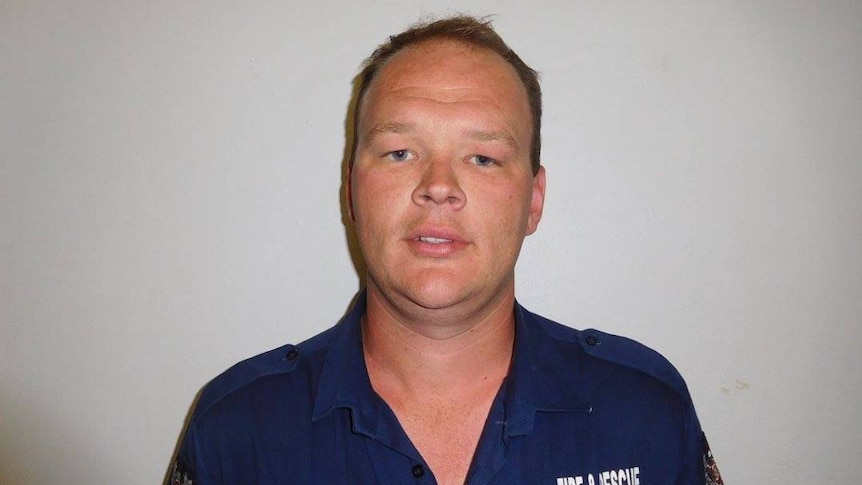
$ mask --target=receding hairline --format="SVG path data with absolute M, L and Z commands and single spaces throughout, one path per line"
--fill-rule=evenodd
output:
M 363 132 L 360 128 L 362 124 L 366 103 L 375 97 L 373 91 L 384 75 L 386 68 L 397 59 L 413 51 L 447 45 L 454 45 L 473 52 L 484 52 L 499 60 L 502 67 L 508 71 L 514 81 L 514 85 L 522 98 L 528 111 L 532 112 L 528 90 L 515 68 L 501 55 L 491 48 L 455 38 L 441 36 L 425 39 L 405 46 L 385 59 L 377 68 L 375 74 L 366 87 L 362 97 L 358 101 L 354 112 L 356 133 L 353 135 L 360 138 L 376 133 L 391 132 L 403 132 L 408 130 L 408 124 L 396 122 L 385 122 L 374 126 Z M 476 130 L 470 133 L 472 138 L 488 141 L 501 140 L 513 148 L 518 148 L 519 144 L 512 135 L 507 132 Z M 534 121 L 531 116 L 530 123 Z

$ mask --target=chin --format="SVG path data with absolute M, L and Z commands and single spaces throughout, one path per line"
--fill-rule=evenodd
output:
M 457 291 L 453 288 L 443 288 L 435 287 L 429 288 L 415 289 L 405 292 L 408 298 L 417 305 L 425 309 L 434 310 L 449 308 L 467 299 L 462 292 Z
M 449 275 L 449 277 L 421 278 L 421 277 L 412 278 L 406 285 L 402 286 L 402 294 L 413 303 L 425 309 L 434 310 L 449 308 L 469 299 L 471 290 L 458 283 L 458 278 L 454 278 Z

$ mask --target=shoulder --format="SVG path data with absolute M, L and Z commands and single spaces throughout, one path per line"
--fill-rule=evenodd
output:
M 223 479 L 235 472 L 254 469 L 254 463 L 259 455 L 256 447 L 262 443 L 280 450 L 291 448 L 296 456 L 304 456 L 302 450 L 296 447 L 307 441 L 292 439 L 306 432 L 311 420 L 314 397 L 321 368 L 332 343 L 338 337 L 343 321 L 334 327 L 298 345 L 288 344 L 237 363 L 209 382 L 201 392 L 185 431 L 175 463 L 174 477 L 191 479 L 196 483 L 236 483 L 231 479 Z M 221 461 L 225 452 L 231 456 L 228 461 Z
M 594 329 L 578 330 L 524 310 L 525 318 L 543 330 L 549 338 L 568 350 L 562 353 L 574 361 L 579 356 L 594 363 L 601 363 L 603 367 L 617 368 L 622 371 L 631 371 L 639 373 L 668 387 L 686 400 L 690 399 L 685 381 L 676 368 L 662 355 L 648 346 L 626 337 L 611 334 Z
M 221 402 L 237 395 L 254 393 L 256 389 L 272 378 L 288 377 L 292 374 L 304 374 L 314 368 L 316 362 L 322 362 L 326 350 L 338 326 L 325 331 L 299 344 L 287 344 L 244 360 L 234 365 L 213 379 L 203 388 L 196 404 L 193 419 L 197 418 L 204 414 L 211 408 Z
M 563 368 L 551 378 L 562 383 L 552 388 L 560 396 L 573 396 L 587 404 L 594 428 L 600 430 L 604 438 L 616 444 L 613 454 L 630 453 L 633 458 L 641 459 L 649 453 L 651 442 L 671 446 L 651 455 L 650 462 L 664 466 L 675 463 L 679 483 L 704 483 L 704 463 L 711 463 L 711 458 L 704 453 L 705 445 L 704 436 L 686 383 L 675 367 L 658 352 L 634 340 L 593 329 L 578 330 L 525 311 L 523 319 L 537 329 L 537 340 L 544 340 L 545 353 L 540 357 L 547 368 Z M 555 367 L 547 363 L 552 359 L 558 361 Z M 567 389 L 579 389 L 566 395 Z M 668 454 L 667 449 L 673 449 L 673 455 Z

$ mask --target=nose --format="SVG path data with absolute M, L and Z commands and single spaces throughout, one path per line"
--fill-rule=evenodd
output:
M 419 206 L 445 206 L 457 211 L 463 207 L 466 201 L 466 195 L 459 185 L 452 162 L 445 160 L 431 160 L 423 168 L 420 181 L 412 193 L 412 201 Z

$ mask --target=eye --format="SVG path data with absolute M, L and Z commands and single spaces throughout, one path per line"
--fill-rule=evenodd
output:
M 471 159 L 476 165 L 481 166 L 490 166 L 496 163 L 495 159 L 482 155 L 474 155 Z
M 401 150 L 395 150 L 390 152 L 385 155 L 392 160 L 397 162 L 401 162 L 411 160 L 416 157 L 408 150 L 403 149 Z

